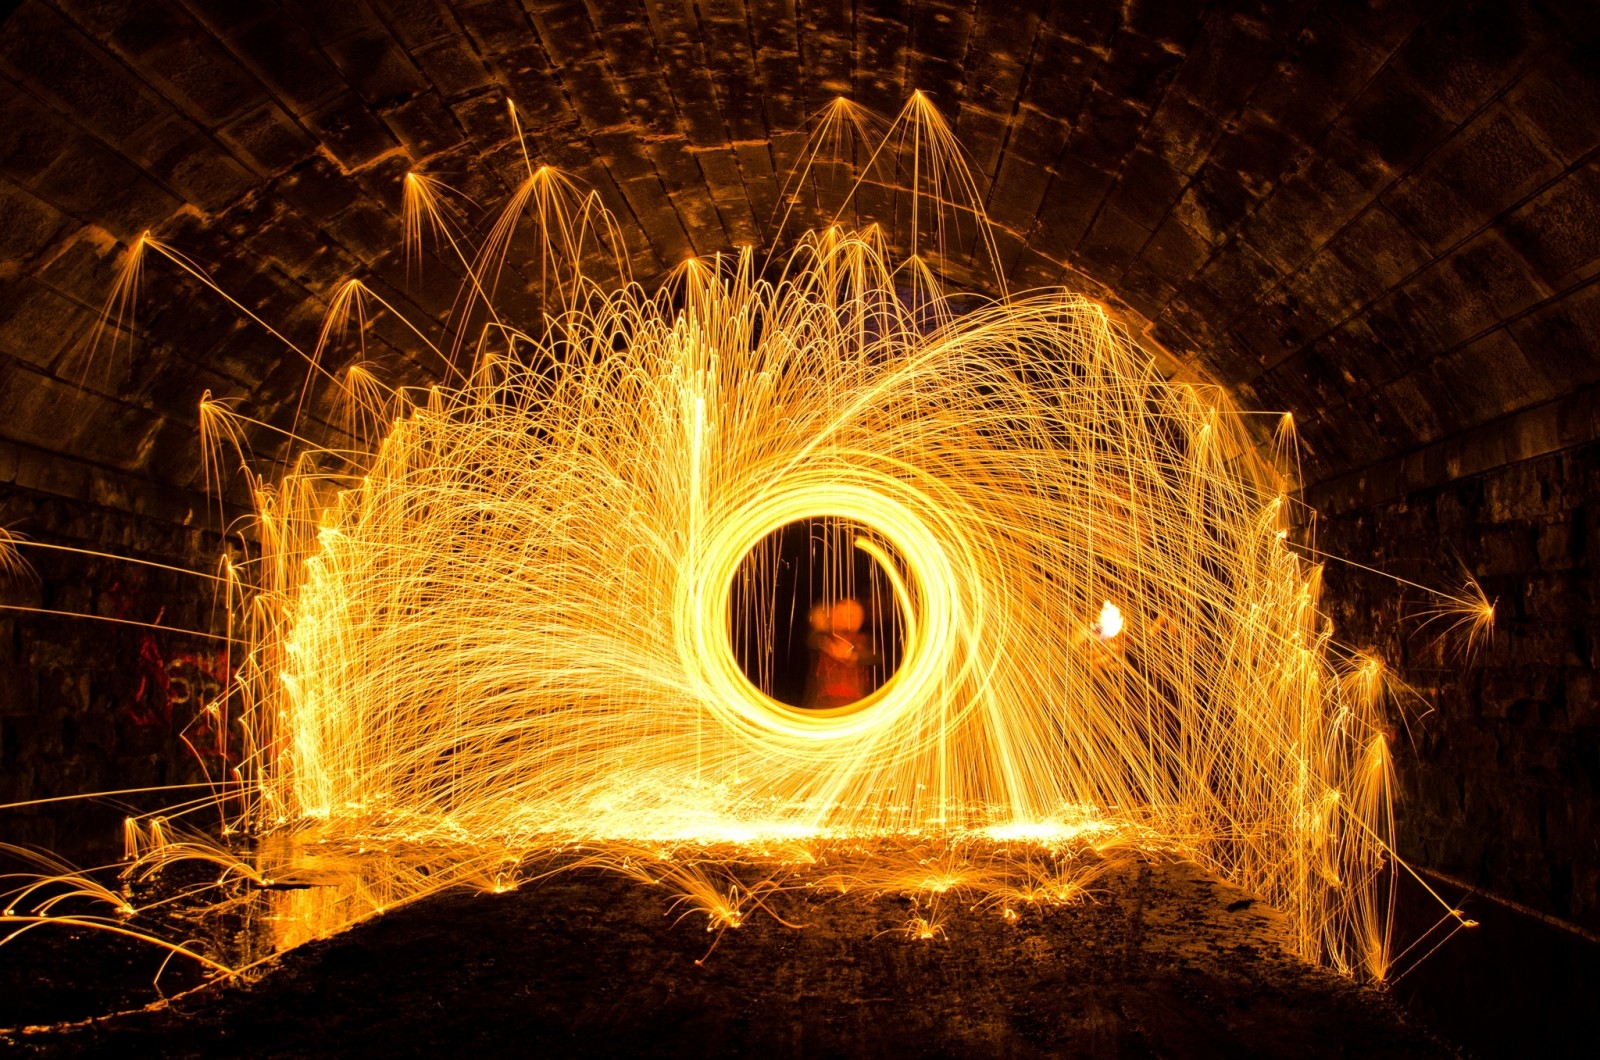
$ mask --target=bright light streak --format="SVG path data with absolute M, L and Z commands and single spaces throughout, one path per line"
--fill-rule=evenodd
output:
M 1094 635 L 1103 641 L 1108 641 L 1117 636 L 1123 630 L 1124 622 L 1120 609 L 1109 600 L 1104 602 L 1098 618 L 1092 628 Z
M 942 210 L 990 245 L 976 194 L 944 122 L 919 95 L 870 158 L 915 176 L 919 231 L 939 238 L 897 263 L 879 227 L 812 231 L 765 271 L 749 250 L 686 262 L 656 294 L 629 283 L 614 219 L 553 169 L 535 167 L 476 257 L 436 204 L 439 185 L 407 175 L 407 233 L 435 232 L 468 272 L 461 315 L 488 318 L 459 381 L 418 391 L 387 391 L 367 372 L 349 374 L 350 422 L 384 424 L 384 435 L 352 463 L 333 451 L 306 453 L 279 483 L 259 486 L 257 583 L 234 609 L 252 645 L 242 685 L 249 756 L 217 802 L 237 810 L 230 827 L 267 838 L 275 878 L 344 874 L 338 894 L 291 892 L 279 945 L 291 945 L 450 885 L 505 890 L 560 853 L 675 889 L 715 927 L 733 927 L 790 868 L 753 887 L 726 865 L 819 863 L 833 851 L 836 887 L 968 893 L 1012 915 L 1015 902 L 1079 900 L 1097 872 L 1072 860 L 1084 851 L 1123 848 L 1188 857 L 1289 913 L 1303 955 L 1381 975 L 1388 933 L 1374 896 L 1391 847 L 1390 779 L 1371 670 L 1344 675 L 1315 605 L 1320 573 L 1284 546 L 1283 480 L 1215 388 L 1169 383 L 1101 307 L 1062 289 L 978 302 L 947 298 L 930 265 L 948 257 Z M 754 549 L 787 524 L 818 519 L 847 523 L 890 586 L 904 636 L 902 665 L 882 688 L 846 707 L 810 711 L 778 702 L 750 681 L 735 654 L 736 576 Z M 517 332 L 487 307 L 517 224 L 528 211 L 538 219 L 538 270 L 549 307 L 542 329 Z M 129 848 L 146 868 L 195 855 L 153 820 L 129 822 Z M 204 408 L 211 439 L 240 439 L 244 425 L 225 404 Z M 860 115 L 840 102 L 813 143 L 826 143 Z M 907 929 L 917 939 L 943 937 L 932 914 Z

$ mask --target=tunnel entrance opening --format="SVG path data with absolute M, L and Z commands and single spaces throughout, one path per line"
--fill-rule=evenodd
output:
M 791 522 L 761 539 L 740 563 L 730 587 L 731 639 L 740 668 L 753 686 L 779 703 L 802 708 L 839 707 L 860 700 L 885 685 L 900 667 L 905 651 L 905 627 L 890 582 L 878 560 L 856 543 L 862 539 L 881 543 L 881 536 L 854 520 L 833 516 L 817 516 Z

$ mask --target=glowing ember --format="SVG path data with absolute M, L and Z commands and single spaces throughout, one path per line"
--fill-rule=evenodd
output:
M 807 872 L 808 885 L 972 896 L 1014 920 L 1016 903 L 1078 901 L 1097 870 L 1079 854 L 1135 851 L 1188 857 L 1290 913 L 1304 955 L 1381 975 L 1387 960 L 1386 914 L 1377 894 L 1391 835 L 1388 746 L 1378 719 L 1381 672 L 1339 663 L 1316 605 L 1320 574 L 1285 545 L 1284 477 L 1265 461 L 1218 389 L 1168 383 L 1100 307 L 1063 290 L 956 303 L 939 286 L 927 255 L 894 262 L 879 228 L 809 232 L 779 266 L 761 270 L 750 250 L 683 264 L 659 292 L 597 278 L 583 263 L 619 248 L 610 217 L 557 173 L 533 168 L 471 271 L 467 292 L 491 315 L 459 380 L 422 391 L 390 391 L 358 367 L 341 380 L 357 421 L 384 425 L 366 453 L 308 452 L 281 482 L 257 489 L 261 550 L 235 612 L 252 647 L 239 695 L 251 755 L 218 791 L 234 830 L 266 837 L 253 866 L 221 850 L 177 843 L 160 818 L 128 822 L 135 874 L 199 855 L 256 878 L 340 883 L 283 895 L 278 944 L 291 945 L 453 884 L 503 890 L 558 864 L 601 864 L 677 891 L 717 927 L 737 927 L 768 890 Z M 887 584 L 904 656 L 890 680 L 857 703 L 814 711 L 778 702 L 745 676 L 729 635 L 764 590 L 735 579 L 761 541 L 803 519 L 847 523 Z M 975 199 L 941 119 L 916 96 L 874 159 L 913 175 L 910 246 L 917 249 L 953 200 Z M 493 318 L 487 296 L 520 215 L 537 215 L 550 310 L 536 332 Z M 431 180 L 407 178 L 407 232 L 439 232 L 456 248 Z M 213 438 L 236 436 L 232 411 L 212 401 L 201 416 Z M 944 935 L 931 911 L 906 928 L 918 940 Z M 334 305 L 348 315 L 368 296 L 351 283 Z M 840 103 L 817 144 L 855 112 Z
M 1098 618 L 1092 629 L 1094 635 L 1104 641 L 1114 638 L 1123 630 L 1124 621 L 1120 609 L 1109 600 L 1104 602 Z

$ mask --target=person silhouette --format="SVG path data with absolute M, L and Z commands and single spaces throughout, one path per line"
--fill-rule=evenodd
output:
M 869 669 L 878 660 L 870 637 L 860 632 L 865 612 L 859 601 L 846 597 L 831 604 L 819 603 L 812 608 L 809 617 L 811 629 L 807 642 L 812 654 L 811 667 L 806 692 L 801 705 L 808 708 L 825 709 L 844 706 L 862 699 L 869 691 Z

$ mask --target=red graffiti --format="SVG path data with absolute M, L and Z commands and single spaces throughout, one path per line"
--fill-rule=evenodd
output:
M 120 715 L 141 728 L 170 725 L 172 718 L 171 685 L 160 649 L 151 633 L 141 634 L 136 670 L 140 681 L 131 704 L 123 709 Z
M 229 746 L 227 700 L 233 684 L 226 653 L 222 651 L 176 653 L 169 659 L 165 658 L 153 633 L 141 634 L 136 668 L 139 680 L 132 702 L 119 715 L 140 730 L 171 730 L 181 720 L 180 738 L 201 761 L 213 758 L 229 764 L 238 763 L 237 753 Z

